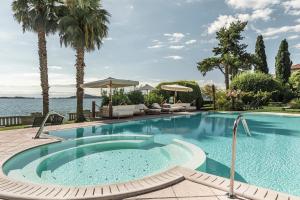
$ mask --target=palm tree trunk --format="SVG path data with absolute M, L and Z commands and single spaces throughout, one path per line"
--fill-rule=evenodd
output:
M 229 69 L 227 65 L 224 66 L 225 70 L 224 68 L 225 83 L 226 89 L 227 91 L 229 88 Z
M 85 65 L 84 60 L 84 48 L 80 47 L 76 49 L 76 58 L 77 56 L 76 63 L 76 76 L 77 100 L 77 122 L 81 122 L 85 121 L 85 118 L 83 114 L 83 101 L 84 91 L 82 87 L 81 89 L 81 84 L 83 84 L 84 80 L 84 69 Z
M 44 31 L 39 31 L 38 34 L 38 48 L 39 48 L 38 52 L 39 56 L 40 74 L 40 78 L 42 91 L 43 103 L 43 115 L 47 115 L 47 114 L 49 111 L 49 89 L 48 76 L 47 57 L 46 39 L 46 35 Z

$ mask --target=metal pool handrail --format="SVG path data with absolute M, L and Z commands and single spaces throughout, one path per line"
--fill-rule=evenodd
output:
M 37 133 L 34 138 L 35 139 L 39 139 L 41 134 L 42 134 L 46 123 L 48 119 L 51 115 L 58 115 L 64 118 L 64 116 L 56 112 L 52 111 L 50 111 L 46 116 L 43 121 Z
M 240 113 L 234 122 L 233 129 L 232 147 L 232 158 L 231 162 L 230 179 L 230 186 L 229 197 L 232 198 L 235 196 L 234 193 L 234 181 L 235 169 L 236 151 L 236 147 L 237 131 L 238 125 L 241 121 L 242 123 L 244 128 L 248 136 L 252 136 L 251 135 L 249 128 L 245 119 Z

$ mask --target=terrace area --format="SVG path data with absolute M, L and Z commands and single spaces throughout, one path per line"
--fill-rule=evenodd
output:
M 158 174 L 137 180 L 109 185 L 89 187 L 64 187 L 49 185 L 39 185 L 13 180 L 5 176 L 1 169 L 0 176 L 0 199 L 54 199 L 132 199 L 153 199 L 157 200 L 162 199 L 181 200 L 185 199 L 194 200 L 198 199 L 213 200 L 220 200 L 229 199 L 227 194 L 229 189 L 229 179 L 202 172 L 196 171 L 178 166 Z M 7 159 L 16 154 L 29 148 L 49 143 L 57 142 L 57 139 L 50 138 L 46 139 L 40 139 L 36 140 L 32 139 L 37 132 L 36 128 L 23 129 L 6 131 L 1 132 L 0 137 L 0 165 L 2 166 Z M 236 199 L 273 200 L 299 200 L 300 198 L 295 196 L 282 193 L 236 181 L 235 187 Z M 115 120 L 95 122 L 89 122 L 78 124 L 72 124 L 57 126 L 47 127 L 47 131 L 60 130 L 96 125 L 103 125 L 107 123 L 125 121 L 124 120 Z

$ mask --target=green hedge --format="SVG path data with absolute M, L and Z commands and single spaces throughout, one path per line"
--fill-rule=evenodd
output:
M 255 95 L 251 95 L 252 92 L 252 94 L 256 94 L 259 92 L 268 92 L 269 94 L 266 93 L 262 95 L 265 96 L 270 96 L 271 101 L 282 102 L 289 102 L 293 97 L 294 99 L 295 95 L 292 91 L 288 85 L 283 85 L 277 80 L 270 75 L 259 72 L 243 72 L 234 78 L 231 83 L 230 88 L 235 88 L 240 90 L 243 92 L 249 92 L 248 96 L 252 96 L 254 98 Z M 268 102 L 263 102 L 266 103 Z
M 197 82 L 195 81 L 175 81 L 173 82 L 163 82 L 159 84 L 156 88 L 158 89 L 158 93 L 163 96 L 164 99 L 168 99 L 172 96 L 174 96 L 174 92 L 170 91 L 166 91 L 161 89 L 161 86 L 164 85 L 169 85 L 176 84 L 192 88 L 193 90 L 193 92 L 187 92 L 189 93 L 182 92 L 178 92 L 177 97 L 177 101 L 179 100 L 184 103 L 190 103 L 194 101 L 195 99 L 196 103 L 197 110 L 200 110 L 203 105 L 203 100 L 200 88 Z
M 281 83 L 273 78 L 271 75 L 262 73 L 260 72 L 252 73 L 254 72 L 244 72 L 235 77 L 232 81 L 230 87 L 232 88 L 236 88 L 242 91 L 243 92 L 257 92 L 259 91 L 266 92 L 281 91 L 282 89 Z
M 137 91 L 132 91 L 127 94 L 128 97 L 131 104 L 144 104 L 144 96 L 141 91 L 135 90 Z

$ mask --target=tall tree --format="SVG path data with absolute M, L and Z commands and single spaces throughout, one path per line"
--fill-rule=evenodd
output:
M 269 70 L 268 68 L 267 59 L 265 51 L 265 47 L 263 37 L 262 35 L 259 35 L 257 38 L 255 49 L 255 57 L 257 62 L 254 65 L 254 66 L 255 71 L 259 71 L 268 74 Z
M 17 22 L 21 24 L 24 32 L 28 31 L 32 31 L 37 33 L 38 39 L 38 50 L 39 60 L 40 78 L 42 91 L 43 103 L 43 114 L 46 115 L 49 111 L 49 89 L 48 76 L 47 55 L 46 36 L 51 33 L 55 33 L 57 29 L 57 22 L 59 18 L 57 12 L 62 4 L 59 0 L 14 0 L 12 4 L 13 15 Z
M 290 58 L 290 54 L 288 48 L 288 43 L 286 39 L 285 39 L 281 42 L 276 58 L 275 66 L 276 70 L 276 78 L 282 82 L 284 84 L 288 82 L 289 78 L 291 75 L 291 70 L 292 62 Z
M 200 63 L 199 61 L 197 66 L 199 71 L 205 76 L 207 72 L 211 71 L 215 69 L 219 69 L 223 74 L 225 79 L 225 83 L 226 89 L 229 89 L 229 85 L 230 79 L 234 77 L 238 72 L 242 70 L 246 70 L 251 68 L 252 60 L 252 56 L 246 52 L 247 45 L 240 42 L 245 38 L 241 35 L 247 25 L 247 22 L 236 21 L 238 22 L 231 23 L 229 27 L 224 27 L 219 30 L 216 34 L 216 38 L 218 41 L 218 46 L 213 49 L 214 56 L 203 60 Z
M 61 44 L 64 44 L 66 46 L 70 46 L 75 49 L 76 53 L 76 62 L 75 66 L 76 68 L 77 108 L 77 122 L 81 122 L 85 120 L 83 113 L 83 102 L 84 90 L 80 87 L 84 82 L 85 52 L 93 51 L 100 48 L 102 44 L 103 38 L 107 37 L 108 33 L 108 28 L 109 18 L 110 14 L 101 6 L 100 0 L 67 0 L 66 3 L 67 9 L 64 17 L 62 17 L 59 23 L 60 33 L 60 38 Z

